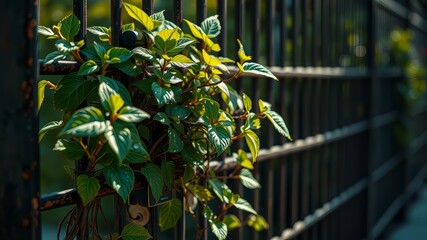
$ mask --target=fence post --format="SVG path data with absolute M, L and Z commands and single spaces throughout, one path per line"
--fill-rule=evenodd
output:
M 37 41 L 38 1 L 18 1 L 6 0 L 1 3 L 4 10 L 0 16 L 0 31 L 8 36 L 0 37 L 0 51 L 2 55 L 0 62 L 0 71 L 2 75 L 0 82 L 0 120 L 2 125 L 0 129 L 0 143 L 1 149 L 0 154 L 0 239 L 41 239 L 39 208 L 39 156 L 37 136 L 38 122 L 36 115 L 37 98 L 36 87 L 38 65 L 37 56 Z

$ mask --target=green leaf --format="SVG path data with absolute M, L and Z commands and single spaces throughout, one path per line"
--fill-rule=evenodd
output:
M 172 200 L 160 205 L 159 218 L 159 224 L 161 231 L 164 231 L 171 228 L 175 226 L 182 215 L 182 202 L 178 199 L 177 198 L 173 198 Z
M 214 222 L 210 224 L 212 232 L 219 240 L 225 240 L 227 236 L 228 232 L 227 227 L 227 225 L 221 222 Z
M 216 179 L 210 178 L 209 180 L 209 184 L 211 185 L 213 190 L 220 200 L 228 204 L 230 199 L 228 195 L 232 195 L 232 193 L 229 187 L 224 183 Z
M 184 106 L 180 105 L 168 105 L 165 107 L 165 111 L 168 116 L 174 119 L 180 120 L 184 120 L 185 119 L 191 114 L 191 110 L 188 108 Z
M 246 199 L 240 198 L 239 198 L 235 204 L 234 202 L 234 206 L 239 209 L 246 211 L 253 214 L 257 215 L 257 213 L 250 204 L 250 203 L 245 200 Z
M 142 173 L 145 177 L 146 178 L 151 190 L 151 192 L 156 202 L 158 202 L 160 198 L 163 191 L 164 182 L 163 182 L 161 170 L 156 164 L 150 163 L 148 163 L 142 167 L 141 170 Z
M 178 28 L 174 28 L 176 29 L 164 29 L 158 32 L 156 36 L 156 37 L 160 37 L 163 41 L 173 40 L 177 41 L 180 37 L 180 34 Z
M 152 237 L 146 228 L 140 225 L 134 223 L 130 223 L 124 226 L 121 234 L 121 238 L 124 240 L 147 240 L 152 239 Z
M 207 219 L 209 223 L 212 223 L 215 219 L 216 217 L 208 205 L 204 205 L 206 206 L 203 206 L 202 214 L 205 218 L 206 219 Z
M 190 145 L 191 146 L 185 146 L 181 153 L 184 161 L 191 164 L 196 167 L 200 168 L 200 170 L 204 171 L 203 156 L 202 154 L 197 151 L 194 147 Z
M 63 154 L 66 159 L 72 161 L 79 160 L 83 157 L 85 152 L 80 144 L 74 141 L 67 139 L 58 139 L 53 149 L 54 151 L 58 151 L 62 154 Z
M 107 62 L 111 64 L 121 63 L 127 61 L 133 54 L 134 53 L 125 48 L 119 47 L 111 47 L 107 52 L 108 58 Z
M 104 117 L 102 113 L 97 107 L 89 106 L 78 110 L 72 115 L 62 130 L 59 136 L 68 135 L 75 137 L 97 136 L 98 135 L 105 132 L 107 129 L 107 122 Z
M 184 144 L 178 132 L 171 127 L 169 127 L 168 130 L 168 135 L 169 141 L 168 152 L 174 153 L 181 152 L 184 147 Z
M 76 50 L 80 48 L 73 42 L 67 42 L 66 40 L 60 39 L 55 42 L 55 46 L 59 52 L 66 53 L 68 53 Z
M 252 155 L 252 162 L 256 162 L 256 159 L 259 153 L 260 147 L 260 141 L 256 133 L 249 129 L 245 130 L 244 131 L 244 136 L 247 144 L 249 148 Z
M 80 66 L 78 73 L 78 75 L 82 76 L 83 75 L 88 75 L 92 73 L 97 72 L 100 68 L 96 63 L 94 60 L 89 60 L 85 62 Z
M 243 95 L 243 101 L 246 112 L 250 112 L 252 108 L 252 101 L 244 92 Z
M 105 110 L 107 110 L 109 113 L 114 114 L 122 108 L 124 104 L 124 100 L 123 99 L 114 89 L 104 82 L 102 82 L 99 86 L 98 90 L 101 103 Z
M 49 81 L 45 80 L 40 80 L 38 83 L 38 106 L 37 110 L 39 111 L 44 99 L 45 88 Z
M 292 140 L 288 129 L 282 117 L 277 113 L 273 111 L 270 110 L 265 112 L 264 113 L 273 125 L 278 132 L 282 135 L 290 140 Z
M 127 122 L 136 123 L 144 120 L 150 118 L 150 115 L 144 111 L 138 108 L 130 106 L 124 106 L 119 112 L 118 118 L 123 121 Z
M 99 36 L 99 38 L 101 41 L 105 41 L 107 42 L 109 41 L 110 29 L 106 27 L 100 26 L 92 26 L 87 28 L 87 30 L 93 34 Z M 123 29 L 124 25 L 122 28 Z
M 201 185 L 195 184 L 197 185 L 190 185 L 188 186 L 192 193 L 201 201 L 205 203 L 213 199 L 214 197 L 210 191 L 208 189 Z
M 230 231 L 234 229 L 238 228 L 242 226 L 240 221 L 238 217 L 234 215 L 230 214 L 226 214 L 228 215 L 225 215 L 222 221 L 223 223 L 227 225 L 227 229 Z
M 269 228 L 269 224 L 267 222 L 262 216 L 258 215 L 251 215 L 248 217 L 247 224 L 247 225 L 251 227 L 255 230 L 257 231 L 261 231 L 265 230 Z
M 259 99 L 258 104 L 259 104 L 259 108 L 261 113 L 265 113 L 267 111 L 271 110 L 271 104 L 267 102 L 262 101 L 264 100 Z
M 48 131 L 61 128 L 63 125 L 63 121 L 52 121 L 48 123 L 39 130 L 39 137 L 38 141 L 40 142 L 43 138 L 44 136 Z
M 60 31 L 62 36 L 69 41 L 72 41 L 72 38 L 78 34 L 80 26 L 80 22 L 78 18 L 75 15 L 71 14 L 70 14 L 60 21 L 59 25 L 60 27 Z
M 250 189 L 260 189 L 261 187 L 261 186 L 257 180 L 255 179 L 249 169 L 243 168 L 240 173 L 239 177 L 242 184 L 244 186 Z
M 132 50 L 134 57 L 138 59 L 139 60 L 148 60 L 150 61 L 155 59 L 155 53 L 152 51 L 148 49 L 141 47 L 137 47 Z
M 102 62 L 103 56 L 102 57 L 102 58 L 99 56 L 94 46 L 92 45 L 93 46 L 88 46 L 80 51 L 80 53 L 87 57 L 87 59 L 91 59 L 97 62 Z
M 161 164 L 161 169 L 163 181 L 166 186 L 170 189 L 172 188 L 172 184 L 174 179 L 174 175 L 175 167 L 174 163 L 172 161 L 168 161 L 165 159 L 164 159 Z
M 168 126 L 172 123 L 171 122 L 166 114 L 162 112 L 158 112 L 154 117 L 153 119 L 167 126 Z
M 85 206 L 93 200 L 97 196 L 100 189 L 100 185 L 98 179 L 94 177 L 90 177 L 86 175 L 82 174 L 77 177 L 77 191 L 79 195 L 82 200 L 84 206 Z
M 52 30 L 51 28 L 39 25 L 38 28 L 38 34 L 40 34 L 46 36 L 55 36 L 55 34 Z
M 171 59 L 171 64 L 177 67 L 179 67 L 186 68 L 191 66 L 195 64 L 195 62 L 190 59 L 186 56 L 181 54 L 179 54 L 175 56 Z
M 204 32 L 209 38 L 213 38 L 219 35 L 221 30 L 221 27 L 220 22 L 218 19 L 218 15 L 214 15 L 205 19 L 201 24 L 201 28 Z
M 135 177 L 133 172 L 131 168 L 129 166 L 125 165 L 120 165 L 116 166 L 106 166 L 103 171 L 107 184 L 113 188 L 119 195 L 123 200 L 124 202 L 127 199 L 133 187 L 135 181 Z
M 141 23 L 147 30 L 151 32 L 154 28 L 155 27 L 154 24 L 153 20 L 142 10 L 139 8 L 131 4 L 123 2 L 124 7 L 129 16 Z
M 203 101 L 203 104 L 205 108 L 205 112 L 204 116 L 206 116 L 209 120 L 210 123 L 214 123 L 215 122 L 219 119 L 220 115 L 220 108 L 218 102 L 208 99 L 207 99 Z
M 64 76 L 57 85 L 53 98 L 54 105 L 56 109 L 63 110 L 72 110 L 78 107 L 82 103 L 84 102 L 86 98 L 93 89 L 98 85 L 96 81 L 87 80 L 81 76 L 79 76 L 74 72 Z
M 46 56 L 44 60 L 44 64 L 50 64 L 54 62 L 54 61 L 65 60 L 69 60 L 70 58 L 70 57 L 69 53 L 64 53 L 59 51 L 56 51 L 52 52 L 47 55 Z
M 228 131 L 220 125 L 214 125 L 216 126 L 209 125 L 208 128 L 208 133 L 209 141 L 214 145 L 217 150 L 217 155 L 219 155 L 222 153 L 230 146 L 231 142 L 231 138 Z
M 132 63 L 132 61 L 128 60 L 121 63 L 117 63 L 113 65 L 116 68 L 122 72 L 130 76 L 134 77 L 139 75 L 142 71 L 140 67 Z
M 180 38 L 177 42 L 175 48 L 172 49 L 168 51 L 168 55 L 171 56 L 173 56 L 181 52 L 188 46 L 194 42 L 196 42 L 193 40 L 188 38 L 182 37 L 184 38 Z
M 150 16 L 151 19 L 160 21 L 164 21 L 165 19 L 164 14 L 164 10 L 162 10 L 162 11 L 154 13 L 151 15 Z
M 125 106 L 132 105 L 132 103 L 130 95 L 127 89 L 123 84 L 116 80 L 100 75 L 98 75 L 98 79 L 99 78 L 101 82 L 103 82 L 109 86 L 110 88 L 114 90 L 114 92 L 120 94 L 120 95 L 123 99 L 125 104 Z
M 123 126 L 112 126 L 108 124 L 109 125 L 107 130 L 105 131 L 104 135 L 107 140 L 109 145 L 111 149 L 115 154 L 118 160 L 121 162 L 123 161 L 130 149 L 131 145 L 131 134 L 129 129 Z
M 105 56 L 107 52 L 106 48 L 102 45 L 98 44 L 99 43 L 94 42 L 93 46 L 98 56 L 103 63 L 105 60 Z
M 245 73 L 251 73 L 251 74 L 263 76 L 271 78 L 275 80 L 278 80 L 269 70 L 260 64 L 252 62 L 245 62 L 242 66 L 244 70 Z
M 162 105 L 167 104 L 172 104 L 176 103 L 176 101 L 175 94 L 173 90 L 167 87 L 161 87 L 159 83 L 155 82 L 153 82 L 151 86 L 151 88 L 155 96 L 158 103 L 158 104 Z

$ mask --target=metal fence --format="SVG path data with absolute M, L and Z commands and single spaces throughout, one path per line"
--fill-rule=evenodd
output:
M 271 0 L 235 1 L 217 0 L 216 9 L 223 27 L 219 40 L 222 52 L 231 55 L 238 49 L 235 38 L 243 39 L 255 61 L 266 64 L 281 81 L 276 82 L 261 78 L 244 78 L 236 83 L 235 90 L 250 92 L 250 97 L 263 99 L 272 103 L 288 123 L 294 142 L 285 142 L 270 128 L 262 130 L 263 144 L 254 175 L 264 188 L 248 193 L 239 185 L 233 190 L 253 202 L 254 207 L 270 224 L 270 228 L 262 232 L 254 232 L 241 228 L 230 233 L 231 239 L 381 239 L 391 222 L 395 219 L 426 178 L 427 134 L 427 98 L 419 99 L 409 111 L 409 118 L 402 119 L 407 113 L 397 86 L 405 83 L 405 75 L 401 68 L 391 60 L 389 38 L 395 29 L 412 29 L 418 60 L 424 67 L 427 62 L 427 23 L 423 16 L 427 10 L 425 1 L 367 0 Z M 36 122 L 31 93 L 37 70 L 35 33 L 37 5 L 21 4 L 26 6 L 18 13 L 28 20 L 15 24 L 26 27 L 27 32 L 17 34 L 25 48 L 24 53 L 10 52 L 11 56 L 17 53 L 23 72 L 12 73 L 5 63 L 0 64 L 2 72 L 9 71 L 12 79 L 21 79 L 12 86 L 20 91 L 16 101 L 5 99 L 12 94 L 2 95 L 2 103 L 15 103 L 1 108 L 2 112 L 12 114 L 13 124 L 8 118 L 0 139 L 5 144 L 5 133 L 15 133 L 9 144 L 3 145 L 0 193 L 1 236 L 11 239 L 40 239 L 40 211 L 77 203 L 79 198 L 74 190 L 55 193 L 39 197 Z M 116 45 L 120 39 L 121 0 L 111 0 L 111 21 L 113 41 Z M 79 38 L 85 38 L 87 23 L 87 0 L 73 0 L 73 10 L 82 22 Z M 52 67 L 40 64 L 40 74 L 61 74 L 74 69 L 74 64 L 56 64 Z M 181 24 L 184 4 L 188 1 L 170 0 L 170 9 L 177 24 Z M 207 16 L 206 0 L 197 0 L 196 18 L 199 23 Z M 175 231 L 175 239 L 191 239 L 192 234 L 186 231 L 186 224 L 182 220 Z M 235 167 L 227 158 L 211 167 L 217 171 L 226 171 Z M 152 13 L 155 6 L 153 0 L 143 0 L 142 5 L 145 12 Z M 401 141 L 402 131 L 410 134 L 407 142 Z M 10 89 L 11 85 L 2 79 L 2 89 Z M 112 190 L 105 189 L 99 195 L 112 194 Z M 150 227 L 157 239 L 156 223 Z M 246 215 L 238 210 L 237 214 L 242 220 Z M 17 124 L 23 125 L 26 129 L 19 129 Z M 16 159 L 12 163 L 5 159 Z M 205 233 L 204 239 L 211 238 Z

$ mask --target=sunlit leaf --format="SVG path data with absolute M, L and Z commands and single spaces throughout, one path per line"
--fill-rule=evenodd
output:
M 124 2 L 123 1 L 123 5 L 126 11 L 129 15 L 131 17 L 141 23 L 148 31 L 152 31 L 153 30 L 155 26 L 153 21 L 144 11 L 137 7 L 131 4 Z
M 206 63 L 207 64 L 211 66 L 218 66 L 222 64 L 220 60 L 219 60 L 215 57 L 211 55 L 209 55 L 203 48 L 202 52 L 203 58 Z
M 71 54 L 58 51 L 54 51 L 46 55 L 46 56 L 43 61 L 44 61 L 44 64 L 50 64 L 54 62 L 55 61 L 64 60 L 68 60 L 70 59 L 70 55 Z
M 209 125 L 208 128 L 208 135 L 210 142 L 214 145 L 217 150 L 217 155 L 219 155 L 222 153 L 230 146 L 231 142 L 231 138 L 228 131 L 226 129 L 219 125 L 214 125 L 216 126 Z
M 214 197 L 210 191 L 208 189 L 201 185 L 195 184 L 197 185 L 190 185 L 189 188 L 192 193 L 201 201 L 203 202 L 207 202 L 213 199 Z
M 218 15 L 214 15 L 205 19 L 201 24 L 201 27 L 205 34 L 210 38 L 212 38 L 217 36 L 220 34 L 221 28 L 220 22 L 218 19 Z
M 290 140 L 292 140 L 288 129 L 282 117 L 276 112 L 269 110 L 270 111 L 265 111 L 264 113 L 273 125 L 278 132 L 282 135 Z
M 256 75 L 263 76 L 271 78 L 275 80 L 278 80 L 268 69 L 260 64 L 252 62 L 245 62 L 242 66 L 244 70 L 245 73 L 250 73 Z
M 98 71 L 100 68 L 94 60 L 86 60 L 80 67 L 78 73 L 78 75 L 87 75 Z
M 241 227 L 241 223 L 238 217 L 234 215 L 230 214 L 226 214 L 228 215 L 225 215 L 222 221 L 223 223 L 227 225 L 228 232 L 229 231 L 230 231 L 237 228 Z
M 244 136 L 247 144 L 252 155 L 252 161 L 255 162 L 259 152 L 260 148 L 260 141 L 256 133 L 249 129 L 245 130 L 244 131 Z
M 128 122 L 136 123 L 144 120 L 150 118 L 150 115 L 144 111 L 138 108 L 130 106 L 124 106 L 119 112 L 118 118 L 123 121 Z
M 197 39 L 202 39 L 203 41 L 205 33 L 203 31 L 200 27 L 193 23 L 185 19 L 183 19 L 187 24 L 190 29 L 190 30 L 194 37 L 199 38 Z
M 108 185 L 114 189 L 125 202 L 127 199 L 133 187 L 135 181 L 135 177 L 133 171 L 129 166 L 123 164 L 119 166 L 105 166 L 103 172 Z
M 129 151 L 131 146 L 131 134 L 129 129 L 123 126 L 112 126 L 108 124 L 107 130 L 105 131 L 104 135 L 107 140 L 109 145 L 111 149 L 115 154 L 117 158 L 120 162 L 123 161 L 126 155 Z
M 251 215 L 248 217 L 247 224 L 247 225 L 251 227 L 257 231 L 261 231 L 265 230 L 269 228 L 269 224 L 267 222 L 262 216 L 258 215 Z
M 258 181 L 254 178 L 252 174 L 248 169 L 244 168 L 242 168 L 239 177 L 240 181 L 242 184 L 244 186 L 251 189 L 257 189 L 261 188 L 261 186 Z
M 257 213 L 253 208 L 249 202 L 242 198 L 239 198 L 237 202 L 235 203 L 234 204 L 235 207 L 242 210 L 246 211 L 253 214 L 257 215 Z
M 62 130 L 60 135 L 67 135 L 77 137 L 95 136 L 104 133 L 107 129 L 107 122 L 104 117 L 102 113 L 97 107 L 89 106 L 78 110 L 72 115 Z
M 214 222 L 210 224 L 212 232 L 219 240 L 225 240 L 227 236 L 228 232 L 226 224 L 225 224 L 221 222 Z

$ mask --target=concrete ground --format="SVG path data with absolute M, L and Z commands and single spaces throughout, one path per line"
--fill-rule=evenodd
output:
M 420 190 L 418 197 L 415 200 L 408 208 L 405 221 L 397 225 L 390 233 L 388 240 L 427 240 L 427 185 L 424 185 Z

